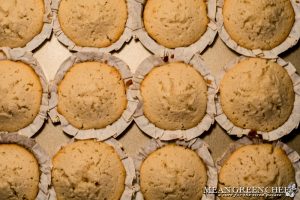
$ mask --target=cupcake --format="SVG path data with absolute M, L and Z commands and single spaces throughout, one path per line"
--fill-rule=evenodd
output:
M 0 188 L 0 200 L 7 200 L 20 199 L 35 200 L 38 194 L 39 190 L 40 175 L 39 166 L 38 162 L 33 154 L 23 147 L 19 145 L 15 144 L 0 144 L 0 175 L 1 179 Z
M 224 0 L 223 10 L 222 14 L 225 28 L 232 40 L 242 47 L 253 50 L 257 49 L 266 50 L 270 50 L 276 47 L 285 41 L 289 35 L 295 22 L 295 14 L 290 0 L 283 0 L 274 2 L 273 0 L 255 1 L 227 0 Z
M 11 47 L 9 48 L 23 47 L 29 42 L 36 36 L 41 33 L 43 27 L 44 21 L 45 6 L 43 0 L 30 0 L 14 1 L 10 1 L 2 0 L 0 3 L 1 7 L 0 20 L 0 47 Z
M 152 39 L 153 39 L 159 44 L 165 47 L 170 48 L 185 47 L 189 46 L 199 40 L 201 36 L 205 33 L 208 27 L 209 20 L 207 14 L 207 10 L 206 1 L 202 0 L 175 0 L 177 1 L 167 0 L 163 1 L 157 0 L 147 0 L 144 6 L 143 17 L 143 22 L 145 29 Z
M 148 120 L 156 126 L 156 127 L 167 130 L 184 130 L 192 128 L 198 125 L 205 115 L 206 114 L 207 100 L 207 85 L 202 75 L 190 65 L 182 62 L 171 62 L 153 68 L 145 77 L 141 84 L 141 88 L 140 88 L 143 104 L 143 111 Z
M 214 122 L 214 116 L 216 111 L 214 102 L 216 91 L 216 87 L 214 78 L 199 55 L 197 53 L 187 61 L 185 56 L 181 54 L 180 55 L 168 56 L 162 58 L 158 56 L 150 56 L 141 63 L 135 73 L 133 80 L 132 90 L 134 98 L 139 104 L 137 107 L 134 117 L 136 123 L 142 131 L 153 138 L 168 141 L 178 139 L 188 141 L 197 137 L 209 129 Z
M 39 77 L 35 72 L 32 67 L 25 63 L 20 61 L 0 60 L 0 78 L 1 76 L 0 85 L 0 97 L 1 95 L 0 104 L 0 132 L 15 132 L 28 126 L 33 123 L 39 112 L 42 100 L 43 90 Z
M 206 184 L 208 179 L 205 165 L 202 160 L 195 151 L 184 147 L 173 144 L 169 144 L 151 153 L 142 163 L 140 169 L 140 181 L 141 191 L 145 199 L 149 200 L 178 199 L 182 199 L 197 200 L 201 199 Z
M 122 76 L 116 68 L 103 62 L 93 61 L 87 61 L 74 64 L 66 73 L 61 81 L 58 85 L 58 98 L 57 111 L 74 127 L 85 130 L 90 129 L 100 129 L 112 124 L 119 119 L 126 108 L 127 104 L 126 89 Z
M 108 144 L 91 140 L 82 140 L 70 144 L 61 149 L 53 158 L 52 181 L 57 198 L 58 199 L 75 199 L 82 200 L 80 199 L 91 200 L 98 199 L 119 200 L 125 189 L 125 184 L 126 172 L 122 162 L 119 156 L 114 148 Z
M 272 187 L 287 187 L 291 184 L 295 183 L 295 170 L 292 163 L 284 150 L 278 146 L 274 146 L 271 144 L 249 144 L 238 148 L 225 159 L 219 171 L 219 182 L 218 186 L 220 191 L 225 188 L 244 187 L 264 187 L 268 193 L 276 194 L 272 191 Z M 273 199 L 276 197 L 264 197 L 266 196 L 258 197 L 254 196 L 242 197 L 229 197 L 221 196 L 220 199 L 229 200 L 240 199 L 238 200 L 254 199 L 258 200 L 269 199 Z M 287 197 L 280 196 L 275 199 L 287 199 Z
M 65 35 L 78 46 L 85 47 L 91 47 L 100 48 L 107 47 L 118 41 L 121 36 L 124 32 L 128 14 L 127 9 L 127 4 L 126 0 L 112 0 L 108 1 L 104 0 L 88 0 L 84 1 L 70 0 L 61 0 L 59 4 L 58 11 L 58 20 L 61 28 Z
M 273 61 L 259 58 L 246 58 L 238 63 L 228 70 L 221 81 L 219 90 L 220 94 L 220 102 L 222 110 L 228 119 L 236 126 L 243 129 L 248 129 L 253 131 L 270 132 L 280 127 L 289 119 L 294 107 L 295 95 L 293 83 L 287 71 L 281 66 Z

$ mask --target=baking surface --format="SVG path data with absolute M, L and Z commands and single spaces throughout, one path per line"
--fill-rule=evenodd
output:
M 56 72 L 64 60 L 71 55 L 67 48 L 58 42 L 53 34 L 51 40 L 46 42 L 34 53 L 34 57 L 39 61 L 49 82 L 54 78 Z M 230 50 L 218 37 L 215 41 L 212 46 L 207 48 L 202 54 L 202 56 L 206 64 L 211 70 L 213 75 L 217 76 L 220 69 L 225 66 L 226 63 L 239 56 L 239 55 Z M 53 125 L 50 119 L 49 119 L 41 130 L 34 137 L 41 146 L 52 156 L 61 145 L 69 141 L 71 137 L 67 136 L 62 130 L 59 124 Z M 222 155 L 230 143 L 238 139 L 239 138 L 230 136 L 215 122 L 208 132 L 206 132 L 199 137 L 209 144 L 213 157 L 215 160 Z M 120 58 L 128 64 L 132 72 L 133 73 L 141 62 L 147 57 L 151 55 L 138 41 L 132 39 L 129 44 L 127 44 L 118 52 L 112 54 Z M 133 157 L 138 153 L 139 149 L 149 142 L 150 138 L 141 132 L 133 122 L 126 131 L 120 136 L 117 139 L 122 143 L 125 150 L 129 155 Z M 300 73 L 300 42 L 296 46 L 280 56 L 283 60 L 290 61 L 296 68 L 299 75 Z M 300 127 L 287 136 L 283 137 L 282 141 L 286 143 L 300 154 Z

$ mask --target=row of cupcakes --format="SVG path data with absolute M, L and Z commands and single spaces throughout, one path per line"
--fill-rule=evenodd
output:
M 300 79 L 293 65 L 278 58 L 274 60 L 240 57 L 225 67 L 216 84 L 215 80 L 199 55 L 195 54 L 191 59 L 181 55 L 174 55 L 167 57 L 150 56 L 141 63 L 133 77 L 126 63 L 118 58 L 106 53 L 86 52 L 77 53 L 68 58 L 60 67 L 54 80 L 48 84 L 41 68 L 35 59 L 28 53 L 21 50 L 13 50 L 4 48 L 1 55 L 0 69 L 3 83 L 0 89 L 2 98 L 0 102 L 1 106 L 0 125 L 0 132 L 14 132 L 31 137 L 41 128 L 48 114 L 54 123 L 60 122 L 64 132 L 78 139 L 97 138 L 103 140 L 112 137 L 117 137 L 130 125 L 133 119 L 143 132 L 156 139 L 167 140 L 179 139 L 190 140 L 199 136 L 210 128 L 215 119 L 229 134 L 240 136 L 256 133 L 262 136 L 265 140 L 274 141 L 288 134 L 299 125 L 300 94 Z
M 51 36 L 52 28 L 59 41 L 73 51 L 83 51 L 100 50 L 105 53 L 120 49 L 133 35 L 137 36 L 144 46 L 153 53 L 160 56 L 176 52 L 191 55 L 204 50 L 208 45 L 212 44 L 218 30 L 221 39 L 232 49 L 244 56 L 274 58 L 296 44 L 300 37 L 299 2 L 292 0 L 287 0 L 273 5 L 272 1 L 248 2 L 233 0 L 186 1 L 182 0 L 172 1 L 162 1 L 156 0 L 140 1 L 136 0 L 108 1 L 102 0 L 82 2 L 78 1 L 56 0 L 51 1 L 47 0 L 26 0 L 16 5 L 12 2 L 4 4 L 3 8 L 8 14 L 0 24 L 4 31 L 0 34 L 1 41 L 0 46 L 14 48 L 22 47 L 27 51 L 31 51 L 37 48 L 45 40 Z M 26 17 L 14 16 L 11 9 L 16 9 Z M 22 27 L 17 31 L 15 27 Z
M 103 0 L 85 2 L 83 6 L 78 2 L 59 0 L 54 0 L 52 6 L 54 13 L 54 31 L 58 39 L 71 50 L 76 51 L 100 49 L 105 52 L 109 52 L 120 49 L 124 43 L 129 41 L 132 35 L 138 38 L 145 47 L 153 53 L 160 56 L 177 52 L 187 55 L 191 55 L 202 52 L 207 46 L 213 43 L 217 32 L 226 45 L 235 51 L 245 56 L 274 58 L 296 44 L 300 37 L 299 27 L 300 23 L 299 17 L 300 5 L 298 1 L 287 0 L 273 5 L 273 1 L 259 2 L 243 2 L 235 0 L 205 0 L 189 1 L 179 0 L 175 1 L 143 0 L 111 1 L 107 3 Z M 97 22 L 93 23 L 96 18 Z
M 265 143 L 259 140 L 251 140 L 247 138 L 243 138 L 231 144 L 222 156 L 215 163 L 210 153 L 208 145 L 199 138 L 188 142 L 181 141 L 163 142 L 156 140 L 152 140 L 140 150 L 139 154 L 133 159 L 126 154 L 120 143 L 113 139 L 102 141 L 89 139 L 85 140 L 73 140 L 66 144 L 62 145 L 51 159 L 34 140 L 17 134 L 0 134 L 0 173 L 1 177 L 0 200 L 20 199 L 20 198 L 29 200 L 84 199 L 88 200 L 99 199 L 116 200 L 147 199 L 152 200 L 175 199 L 192 199 L 213 200 L 217 197 L 222 200 L 227 199 L 247 199 L 252 195 L 258 195 L 262 199 L 273 197 L 284 199 L 290 197 L 296 200 L 300 198 L 300 193 L 296 191 L 300 183 L 300 157 L 298 153 L 281 142 Z M 248 194 L 233 188 L 246 187 L 256 188 L 256 190 L 248 190 Z M 264 192 L 259 192 L 262 188 Z

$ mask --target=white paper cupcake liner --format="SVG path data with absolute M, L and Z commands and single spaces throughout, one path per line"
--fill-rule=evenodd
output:
M 133 10 L 135 6 L 134 5 L 134 0 L 126 0 L 127 2 L 128 17 L 125 26 L 123 34 L 120 37 L 116 42 L 107 47 L 100 48 L 92 47 L 84 47 L 76 45 L 72 40 L 65 35 L 61 28 L 58 18 L 58 11 L 59 5 L 61 0 L 52 0 L 52 3 L 51 8 L 53 12 L 53 31 L 58 40 L 67 47 L 70 51 L 83 52 L 99 51 L 100 52 L 109 52 L 116 51 L 122 48 L 123 45 L 131 40 L 132 36 L 132 32 L 134 25 L 134 19 Z
M 131 200 L 135 192 L 133 184 L 136 178 L 134 162 L 132 158 L 128 156 L 126 152 L 125 152 L 121 143 L 116 140 L 112 138 L 109 139 L 103 142 L 113 147 L 119 156 L 124 166 L 126 172 L 125 185 L 125 189 L 120 199 L 121 200 Z M 56 194 L 54 188 L 55 187 L 51 187 L 50 192 L 50 199 L 48 200 L 56 200 Z M 57 150 L 55 154 L 64 147 L 76 141 L 77 140 L 73 139 L 66 144 L 60 146 Z M 96 140 L 99 141 L 100 143 L 100 140 Z
M 54 80 L 50 84 L 50 92 L 51 96 L 49 102 L 50 112 L 49 110 L 49 115 L 53 123 L 60 122 L 64 132 L 78 139 L 83 139 L 96 138 L 100 140 L 105 140 L 111 137 L 117 137 L 130 125 L 133 120 L 133 115 L 136 109 L 138 103 L 133 99 L 131 87 L 127 88 L 127 106 L 122 115 L 118 120 L 104 128 L 100 129 L 90 129 L 86 130 L 78 129 L 73 126 L 67 121 L 65 117 L 58 113 L 57 109 L 58 99 L 57 88 L 59 84 L 63 79 L 66 72 L 76 63 L 91 61 L 107 62 L 107 64 L 114 67 L 119 71 L 126 86 L 131 84 L 132 75 L 128 66 L 125 62 L 118 58 L 107 53 L 93 52 L 80 52 L 73 55 L 63 62 L 58 71 L 56 75 Z
M 39 144 L 36 143 L 35 140 L 27 138 L 27 137 L 16 134 L 0 134 L 0 144 L 17 144 L 25 148 L 30 151 L 34 155 L 38 162 L 39 166 L 40 175 L 39 186 L 39 191 L 37 197 L 34 199 L 39 200 L 46 200 L 50 198 L 49 190 L 51 182 L 51 162 L 49 157 Z
M 269 132 L 257 131 L 257 134 L 262 136 L 263 139 L 269 141 L 273 141 L 278 139 L 290 133 L 293 129 L 297 128 L 300 122 L 300 76 L 296 74 L 296 70 L 294 66 L 289 62 L 287 62 L 280 58 L 272 59 L 284 68 L 288 73 L 293 83 L 295 95 L 294 107 L 290 116 L 286 122 L 278 128 L 274 130 Z M 241 138 L 243 135 L 247 135 L 252 131 L 249 129 L 245 129 L 234 125 L 227 117 L 223 111 L 220 100 L 219 92 L 216 97 L 216 105 L 217 113 L 215 118 L 219 125 L 230 135 L 235 135 Z M 247 57 L 241 56 L 232 61 L 233 62 L 228 63 L 220 73 L 220 75 L 217 79 L 218 91 L 219 89 L 219 85 L 225 74 L 225 73 L 241 61 L 247 59 Z
M 199 38 L 199 40 L 187 47 L 180 47 L 173 49 L 168 48 L 158 44 L 155 40 L 150 37 L 144 27 L 143 20 L 143 7 L 147 0 L 136 0 L 136 4 L 133 10 L 135 19 L 133 33 L 147 49 L 156 55 L 162 56 L 174 54 L 183 54 L 187 56 L 191 56 L 196 53 L 200 53 L 204 51 L 206 47 L 212 44 L 217 34 L 217 26 L 215 21 L 216 11 L 216 0 L 206 0 L 207 5 L 209 22 L 206 32 Z
M 23 49 L 26 51 L 30 52 L 34 50 L 42 44 L 43 42 L 51 37 L 52 29 L 52 17 L 51 4 L 51 0 L 44 0 L 44 7 L 45 11 L 43 19 L 44 24 L 43 25 L 42 31 L 37 35 L 23 47 L 19 48 L 14 48 L 17 49 Z
M 279 147 L 285 151 L 293 166 L 295 170 L 295 178 L 297 186 L 298 191 L 295 196 L 293 200 L 299 200 L 300 198 L 300 157 L 298 153 L 287 145 L 279 141 L 271 143 L 276 147 Z M 252 140 L 246 137 L 243 137 L 235 142 L 230 144 L 228 148 L 223 154 L 220 158 L 217 159 L 216 164 L 217 169 L 219 174 L 223 165 L 233 152 L 237 150 L 239 148 L 243 146 L 254 144 L 262 144 L 263 142 L 262 140 L 258 139 L 254 139 Z
M 218 179 L 217 168 L 216 168 L 212 157 L 209 150 L 209 146 L 203 141 L 200 139 L 195 139 L 188 142 L 182 141 L 176 141 L 176 144 L 184 147 L 189 148 L 196 152 L 198 155 L 203 161 L 207 168 L 207 174 L 208 178 L 207 180 L 206 187 L 211 188 L 215 188 L 217 187 Z M 134 160 L 135 164 L 137 179 L 137 183 L 135 184 L 136 196 L 135 200 L 144 200 L 143 195 L 140 189 L 140 168 L 144 160 L 153 152 L 167 145 L 173 143 L 167 142 L 163 142 L 159 140 L 155 140 L 153 139 L 149 142 L 150 143 L 140 150 L 138 154 Z M 212 194 L 203 194 L 201 200 L 214 200 L 216 195 Z
M 40 65 L 37 61 L 32 55 L 32 53 L 24 51 L 24 49 L 18 49 L 0 48 L 0 60 L 22 61 L 23 62 L 29 65 L 35 72 L 39 77 L 40 82 L 43 90 L 42 97 L 42 99 L 39 112 L 32 123 L 26 127 L 17 131 L 18 134 L 23 135 L 29 137 L 31 137 L 39 131 L 42 127 L 44 123 L 47 118 L 48 104 L 48 83 L 43 71 Z M 1 132 L 0 130 L 0 133 L 8 133 L 6 132 Z
M 252 49 L 247 49 L 239 45 L 233 40 L 231 38 L 224 26 L 223 15 L 223 10 L 224 0 L 217 0 L 217 17 L 216 15 L 218 31 L 220 37 L 227 46 L 236 52 L 245 56 L 254 57 L 260 57 L 272 59 L 273 58 L 277 58 L 278 55 L 284 52 L 295 45 L 296 45 L 300 38 L 300 2 L 296 0 L 291 0 L 291 3 L 293 7 L 295 14 L 295 21 L 291 31 L 289 35 L 284 42 L 279 45 L 276 47 L 270 50 L 264 50 L 258 49 L 250 50 Z
M 187 141 L 199 136 L 204 132 L 207 131 L 214 122 L 214 116 L 216 112 L 215 104 L 216 86 L 214 78 L 211 74 L 209 69 L 205 66 L 204 62 L 200 56 L 201 55 L 195 54 L 189 61 L 189 58 L 179 54 L 180 55 L 176 55 L 163 58 L 156 56 L 151 56 L 145 59 L 139 66 L 134 75 L 132 88 L 133 92 L 133 96 L 139 103 L 138 107 L 134 116 L 134 120 L 141 130 L 153 138 L 168 141 L 166 140 L 182 139 Z M 143 112 L 143 102 L 140 90 L 140 85 L 143 80 L 148 73 L 154 68 L 161 65 L 166 64 L 169 62 L 175 62 L 178 61 L 183 61 L 188 64 L 194 67 L 203 77 L 206 80 L 208 89 L 207 93 L 208 97 L 207 106 L 205 115 L 199 124 L 195 127 L 190 129 L 184 130 L 164 130 L 157 127 L 147 119 Z M 164 59 L 167 59 L 165 63 Z

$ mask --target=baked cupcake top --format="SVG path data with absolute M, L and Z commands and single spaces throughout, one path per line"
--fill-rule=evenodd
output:
M 55 156 L 53 160 L 52 180 L 56 194 L 58 199 L 91 200 L 97 199 L 106 200 L 119 200 L 125 188 L 125 183 L 126 171 L 117 153 L 112 146 L 105 143 L 92 140 L 82 140 L 70 144 L 61 149 Z
M 58 17 L 60 25 L 63 31 L 68 38 L 73 41 L 76 45 L 84 47 L 94 47 L 98 48 L 105 47 L 109 46 L 118 40 L 124 31 L 127 18 L 127 9 L 126 0 L 87 0 L 83 1 L 77 0 L 61 0 L 59 7 L 58 13 Z
M 141 165 L 140 174 L 140 181 L 141 191 L 145 199 L 150 200 L 160 200 L 169 199 L 178 200 L 182 199 L 197 200 L 201 199 L 205 185 L 206 185 L 207 179 L 206 167 L 197 153 L 190 149 L 175 145 L 168 145 L 157 150 L 148 156 Z
M 185 47 L 190 45 L 196 42 L 205 32 L 209 21 L 207 15 L 207 9 L 206 4 L 204 0 L 163 0 L 165 1 L 157 0 L 147 0 L 144 8 L 143 19 L 145 28 L 149 35 L 158 43 L 168 48 Z
M 0 175 L 1 179 L 0 186 L 0 200 L 10 200 L 21 199 L 34 200 L 38 194 L 39 188 L 39 175 L 40 177 L 39 167 L 38 163 L 34 155 L 24 148 L 18 145 L 14 144 L 0 144 Z
M 65 75 L 63 79 L 58 86 L 58 104 L 57 108 L 58 112 L 64 116 L 70 124 L 79 129 L 99 129 L 111 124 L 120 118 L 127 105 L 126 90 L 122 77 L 117 69 L 104 63 L 96 62 L 84 62 L 73 65 Z
M 279 127 L 285 123 L 289 117 L 292 111 L 295 98 L 295 95 L 292 81 L 287 72 L 282 66 L 272 61 L 259 58 L 249 58 L 237 64 L 225 74 L 220 84 L 220 100 L 223 111 L 230 121 L 235 125 L 241 128 L 267 132 L 271 131 Z
M 148 118 L 151 123 L 155 124 L 158 128 L 169 130 L 188 129 L 197 125 L 203 118 L 205 116 L 207 103 L 207 86 L 205 81 L 199 72 L 190 65 L 180 62 L 174 62 L 153 68 L 141 83 L 141 88 L 140 88 L 143 101 L 143 107 L 144 115 Z
M 16 0 L 12 1 L 4 0 L 0 0 L 0 47 L 9 47 L 14 48 L 19 47 L 23 47 L 42 31 L 43 24 L 44 10 L 44 0 Z
M 286 187 L 291 183 L 295 182 L 295 174 L 293 166 L 291 162 L 286 154 L 282 149 L 278 147 L 274 147 L 270 144 L 257 144 L 255 145 L 247 145 L 239 148 L 231 154 L 222 167 L 221 167 L 219 175 L 219 188 L 228 187 L 274 187 Z M 220 199 L 233 200 L 237 198 L 231 197 L 226 198 L 224 197 Z M 253 197 L 252 199 L 265 199 L 265 197 Z M 240 197 L 239 200 L 245 199 L 249 199 L 251 198 L 244 198 Z
M 290 0 L 279 0 L 275 1 L 271 0 L 250 1 L 242 0 L 224 0 L 223 13 L 224 25 L 226 30 L 232 39 L 239 45 L 248 49 L 255 49 L 270 50 L 282 43 L 288 36 L 293 26 L 295 19 L 295 15 Z
M 43 92 L 40 80 L 38 76 L 32 68 L 28 65 L 22 62 L 18 62 L 7 60 L 2 60 L 0 63 L 0 125 L 0 131 L 11 132 L 17 131 L 31 124 L 34 120 L 39 112 L 42 98 L 42 92 Z

